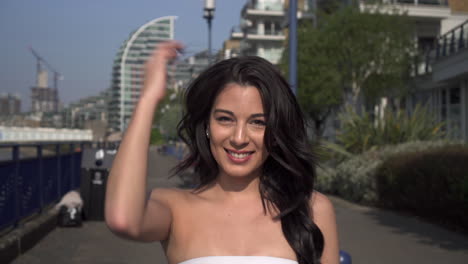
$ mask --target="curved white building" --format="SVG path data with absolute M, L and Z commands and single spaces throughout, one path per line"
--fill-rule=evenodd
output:
M 114 61 L 112 73 L 111 96 L 109 104 L 109 127 L 111 131 L 125 131 L 139 96 L 143 85 L 143 68 L 146 61 L 158 44 L 158 43 L 174 39 L 175 16 L 167 16 L 155 19 L 145 24 L 129 35 L 128 39 L 124 41 L 118 52 Z

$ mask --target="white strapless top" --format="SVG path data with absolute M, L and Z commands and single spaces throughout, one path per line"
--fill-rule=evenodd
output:
M 298 262 L 293 260 L 283 258 L 263 256 L 209 256 L 205 257 L 201 257 L 187 260 L 178 264 L 298 264 Z

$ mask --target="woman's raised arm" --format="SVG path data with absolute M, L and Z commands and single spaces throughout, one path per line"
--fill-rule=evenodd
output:
M 163 98 L 166 92 L 166 76 L 167 62 L 177 57 L 177 51 L 183 49 L 179 42 L 167 42 L 159 45 L 145 65 L 145 75 L 144 86 L 130 122 L 113 163 L 107 184 L 105 207 L 105 215 L 106 223 L 112 231 L 122 236 L 132 239 L 149 241 L 166 239 L 172 220 L 170 210 L 162 197 L 158 198 L 159 195 L 153 195 L 146 206 L 146 181 L 148 152 L 152 122 L 157 105 Z M 154 221 L 144 221 L 150 214 Z

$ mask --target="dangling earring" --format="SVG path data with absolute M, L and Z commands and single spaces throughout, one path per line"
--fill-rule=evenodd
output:
M 209 140 L 209 133 L 207 128 L 206 131 L 206 136 Z

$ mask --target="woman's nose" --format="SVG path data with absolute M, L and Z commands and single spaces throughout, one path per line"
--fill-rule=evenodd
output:
M 242 147 L 248 144 L 248 133 L 247 128 L 243 125 L 240 124 L 236 126 L 233 132 L 233 134 L 231 138 L 231 143 L 236 147 Z

